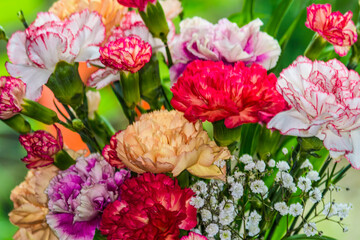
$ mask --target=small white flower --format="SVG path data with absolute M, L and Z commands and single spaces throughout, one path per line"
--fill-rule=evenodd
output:
M 286 155 L 288 154 L 288 149 L 287 148 L 283 148 L 282 151 L 283 154 Z
M 308 192 L 311 188 L 311 183 L 310 179 L 304 177 L 300 177 L 298 180 L 298 184 L 297 186 L 304 192 Z
M 210 198 L 210 205 L 213 209 L 217 209 L 218 205 L 218 199 L 217 201 L 216 197 L 212 196 Z
M 243 187 L 241 183 L 236 183 L 236 182 L 232 184 L 231 185 L 230 191 L 232 196 L 236 199 L 240 199 L 243 195 Z
M 210 221 L 212 218 L 212 214 L 209 210 L 205 209 L 202 209 L 200 212 L 202 220 L 205 222 Z
M 314 236 L 317 232 L 316 224 L 313 222 L 309 222 L 311 223 L 305 223 L 303 229 L 303 230 L 307 237 Z
M 251 181 L 250 188 L 253 193 L 257 193 L 263 195 L 264 195 L 268 192 L 268 188 L 262 180 L 256 180 L 252 182 Z
M 270 159 L 268 162 L 268 166 L 271 168 L 275 167 L 276 163 L 274 159 Z
M 220 204 L 220 209 L 223 209 L 221 210 L 228 213 L 232 213 L 233 214 L 235 209 L 234 204 L 228 200 L 226 201 L 227 200 L 223 200 Z
M 308 168 L 312 170 L 313 168 L 312 164 L 310 163 L 309 159 L 306 159 L 302 165 L 300 167 L 301 169 Z
M 230 160 L 233 161 L 237 161 L 237 157 L 235 155 L 231 155 Z
M 264 161 L 260 160 L 259 162 L 258 160 L 255 166 L 256 169 L 260 172 L 264 172 L 266 167 L 266 165 Z
M 252 163 L 247 163 L 249 164 L 245 165 L 244 170 L 247 171 L 252 171 L 255 167 L 255 163 L 254 162 L 250 162 Z
M 231 240 L 231 232 L 228 230 L 224 230 L 226 231 L 221 230 L 220 233 L 220 239 L 223 240 Z
M 307 178 L 312 181 L 316 181 L 315 182 L 319 180 L 320 180 L 319 173 L 316 171 L 313 170 L 307 173 L 309 174 L 306 175 L 306 179 Z
M 198 209 L 204 206 L 204 199 L 199 196 L 195 196 L 197 197 L 192 197 L 189 203 L 191 204 L 189 205 L 191 205 L 197 209 Z
M 249 230 L 249 236 L 251 237 L 256 236 L 260 231 L 260 227 L 259 229 L 258 225 L 251 225 L 248 230 Z
M 229 225 L 234 221 L 235 214 L 232 212 L 220 211 L 219 218 L 219 223 L 224 226 Z
M 220 168 L 222 168 L 226 165 L 226 161 L 222 159 L 218 159 L 220 160 L 216 160 L 214 163 L 214 165 L 215 165 Z
M 194 228 L 189 231 L 194 232 L 201 235 L 202 234 L 200 229 L 196 228 Z
M 345 226 L 343 229 L 343 232 L 348 232 L 348 227 Z
M 253 158 L 248 154 L 246 154 L 242 155 L 239 159 L 239 161 L 245 164 L 249 164 L 249 163 L 253 162 Z
M 350 209 L 351 211 L 352 205 L 350 204 L 339 203 L 341 204 L 336 204 L 337 212 L 338 216 L 343 219 L 344 218 L 346 218 L 348 216 Z
M 219 226 L 216 224 L 212 223 L 208 225 L 205 230 L 208 236 L 211 237 L 215 236 L 219 231 Z
M 281 215 L 283 216 L 288 214 L 289 210 L 289 208 L 285 202 L 279 202 L 275 203 L 274 207 L 276 211 L 278 211 L 280 214 Z
M 294 189 L 296 193 L 296 186 L 293 181 L 293 178 L 289 173 L 285 172 L 279 171 L 276 176 L 275 181 L 280 182 L 282 183 L 284 187 L 294 192 Z
M 338 211 L 337 208 L 337 204 L 333 203 L 327 203 L 324 208 L 324 209 L 322 213 L 327 217 L 331 217 L 337 215 Z
M 258 214 L 256 210 L 253 210 L 250 214 L 248 218 L 248 222 L 247 223 L 251 225 L 252 224 L 256 224 L 256 225 L 260 222 L 262 218 L 261 215 Z
M 320 201 L 322 197 L 322 194 L 319 188 L 314 188 L 313 190 L 309 192 L 309 196 L 310 196 L 309 200 L 313 203 L 316 203 Z
M 246 175 L 245 174 L 245 173 L 239 171 L 235 171 L 233 175 L 233 176 L 238 180 Z
M 276 165 L 277 168 L 281 171 L 287 171 L 291 168 L 290 167 L 286 161 L 279 161 Z
M 233 178 L 235 177 L 229 176 L 227 178 L 227 183 L 230 184 L 234 183 L 235 179 Z
M 291 204 L 289 208 L 289 214 L 293 215 L 295 217 L 301 215 L 303 211 L 303 206 L 299 203 L 294 203 L 296 204 Z

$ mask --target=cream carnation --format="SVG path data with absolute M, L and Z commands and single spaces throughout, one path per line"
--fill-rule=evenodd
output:
M 230 153 L 227 148 L 217 146 L 215 142 L 210 140 L 206 132 L 202 128 L 201 122 L 192 123 L 186 120 L 182 113 L 175 111 L 156 111 L 141 116 L 140 119 L 116 136 L 117 144 L 116 150 L 118 158 L 131 170 L 138 173 L 148 172 L 157 173 L 171 172 L 176 176 L 186 169 L 193 175 L 205 178 L 215 178 L 224 180 L 226 168 L 220 169 L 213 163 L 220 159 L 226 159 L 230 158 Z

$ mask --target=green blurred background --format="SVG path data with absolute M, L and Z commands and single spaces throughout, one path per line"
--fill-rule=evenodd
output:
M 17 228 L 12 226 L 8 220 L 8 214 L 12 207 L 12 203 L 9 198 L 11 190 L 24 179 L 27 170 L 24 164 L 19 160 L 26 154 L 18 142 L 18 135 L 4 124 L 0 121 L 0 203 L 1 207 L 0 212 L 0 240 L 7 239 L 11 239 Z M 360 184 L 360 172 L 351 169 L 346 177 L 340 184 L 343 188 L 350 187 L 350 191 L 343 191 L 336 193 L 335 198 L 337 202 L 350 202 L 354 205 L 349 217 L 345 221 L 349 227 L 349 232 L 343 234 L 341 229 L 338 225 L 329 223 L 317 225 L 319 230 L 323 230 L 326 235 L 334 237 L 337 239 L 352 240 L 360 239 L 360 229 L 358 226 L 358 214 L 360 214 L 360 191 L 358 187 Z M 29 24 L 35 19 L 37 12 L 43 11 L 47 11 L 54 1 L 48 0 L 20 0 L 16 1 L 0 0 L 0 25 L 4 27 L 9 38 L 12 33 L 18 30 L 23 30 L 23 26 L 17 18 L 17 12 L 22 9 Z M 182 0 L 184 11 L 184 17 L 199 16 L 205 18 L 214 23 L 221 18 L 230 16 L 242 10 L 243 0 Z M 304 26 L 305 19 L 305 15 L 303 15 L 296 30 L 282 55 L 277 67 L 274 71 L 277 75 L 281 69 L 287 67 L 297 56 L 302 54 L 314 33 Z M 259 17 L 266 24 L 276 5 L 281 0 L 255 0 L 255 17 Z M 308 1 L 311 3 L 331 3 L 334 10 L 338 10 L 344 13 L 350 9 L 354 14 L 354 23 L 358 16 L 359 9 L 357 0 L 330 0 L 328 1 Z M 113 103 L 112 98 L 105 88 L 102 93 L 101 113 L 108 117 L 110 121 L 117 127 L 121 125 L 117 111 L 114 110 L 109 102 Z M 282 35 L 300 12 L 304 4 L 305 0 L 295 0 L 292 5 L 285 18 L 276 38 L 280 39 Z M 0 42 L 0 75 L 7 75 L 4 64 L 7 60 L 6 53 L 6 46 L 5 42 Z M 342 60 L 346 61 L 346 57 Z

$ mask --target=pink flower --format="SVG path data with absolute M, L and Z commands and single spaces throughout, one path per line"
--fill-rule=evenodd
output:
M 22 110 L 21 104 L 24 97 L 25 96 L 26 84 L 24 83 L 19 79 L 11 77 L 2 76 L 1 78 L 0 76 L 0 119 L 8 119 L 12 117 Z
M 152 3 L 156 3 L 156 0 L 117 0 L 119 4 L 120 4 L 127 7 L 138 8 L 140 12 L 141 11 L 144 11 L 146 7 L 149 2 Z
M 117 144 L 117 138 L 121 131 L 120 131 L 113 135 L 110 140 L 110 144 L 105 146 L 102 152 L 102 154 L 106 161 L 112 166 L 118 168 L 125 168 L 125 164 L 121 161 L 117 155 L 117 150 L 116 152 Z
M 175 36 L 174 40 L 170 42 L 170 47 L 175 65 L 170 70 L 171 78 L 173 82 L 181 75 L 187 64 L 194 60 L 200 59 L 203 60 L 222 61 L 232 64 L 239 61 L 243 61 L 247 65 L 254 63 L 261 64 L 265 69 L 270 69 L 275 66 L 280 54 L 281 50 L 277 41 L 266 33 L 260 31 L 260 27 L 263 23 L 258 19 L 254 20 L 246 25 L 240 28 L 235 24 L 226 19 L 222 19 L 215 25 L 199 17 L 183 20 L 180 24 L 180 34 Z
M 47 83 L 49 77 L 53 72 L 58 62 L 64 61 L 69 63 L 87 61 L 91 59 L 95 59 L 99 57 L 98 47 L 103 41 L 105 37 L 105 28 L 101 20 L 101 16 L 95 12 L 90 13 L 87 9 L 83 11 L 74 14 L 62 22 L 54 13 L 39 13 L 35 21 L 24 31 L 19 31 L 13 34 L 8 43 L 7 48 L 9 59 L 12 63 L 7 62 L 6 67 L 9 73 L 14 77 L 18 77 L 27 84 L 26 97 L 33 100 L 40 98 L 43 85 Z
M 192 232 L 190 232 L 188 236 L 184 236 L 179 240 L 209 240 L 206 237 L 196 233 Z
M 100 61 L 106 66 L 112 67 L 113 69 L 117 69 L 127 71 L 134 73 L 140 70 L 150 59 L 152 55 L 152 49 L 150 44 L 141 40 L 139 37 L 128 37 L 124 38 L 120 38 L 115 41 L 108 42 L 105 46 L 100 48 Z
M 292 64 L 281 73 L 277 84 L 277 88 L 283 95 L 285 99 L 293 108 L 278 114 L 268 123 L 268 128 L 274 128 L 280 130 L 282 134 L 306 137 L 316 136 L 323 141 L 325 147 L 329 150 L 332 157 L 337 160 L 344 155 L 355 169 L 360 169 L 360 136 L 360 78 L 359 74 L 352 70 L 348 70 L 340 61 L 334 59 L 327 62 L 317 61 L 312 61 L 304 57 L 298 57 Z
M 54 161 L 54 155 L 58 152 L 63 149 L 63 140 L 61 132 L 59 128 L 54 125 L 57 131 L 57 138 L 56 138 L 47 132 L 42 130 L 40 130 L 20 136 L 19 139 L 20 142 L 27 152 L 27 156 L 21 160 L 26 163 L 26 167 L 30 169 L 35 168 L 43 167 L 52 164 Z
M 234 128 L 242 124 L 247 123 L 267 122 L 276 114 L 286 109 L 287 105 L 283 98 L 275 89 L 277 79 L 274 74 L 267 75 L 267 71 L 262 66 L 255 64 L 248 68 L 243 62 L 236 63 L 235 66 L 230 65 L 226 65 L 222 62 L 203 61 L 197 60 L 188 65 L 182 76 L 178 80 L 171 89 L 174 95 L 171 101 L 171 103 L 175 109 L 184 112 L 184 116 L 190 121 L 197 121 L 197 120 L 213 122 L 223 120 L 227 128 Z
M 339 12 L 331 12 L 331 4 L 313 4 L 307 8 L 307 20 L 305 26 L 316 32 L 325 39 L 329 42 L 334 45 L 335 52 L 341 56 L 345 56 L 349 50 L 351 46 L 357 41 L 357 34 L 355 25 L 351 19 L 353 15 L 351 11 L 349 11 L 344 15 Z
M 100 225 L 100 230 L 102 234 L 107 235 L 107 239 L 111 240 L 120 239 L 126 240 L 135 239 L 139 240 L 158 239 L 176 240 L 179 239 L 180 229 L 189 230 L 193 228 L 197 225 L 197 211 L 194 207 L 190 205 L 190 199 L 194 196 L 194 192 L 190 188 L 181 189 L 176 180 L 175 181 L 169 177 L 163 174 L 144 173 L 138 177 L 126 180 L 121 186 L 120 195 L 120 200 L 110 203 L 104 211 Z

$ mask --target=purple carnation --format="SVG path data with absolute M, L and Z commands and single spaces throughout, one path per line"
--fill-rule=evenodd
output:
M 183 20 L 180 24 L 180 34 L 176 35 L 170 43 L 170 47 L 174 62 L 173 66 L 170 70 L 170 75 L 172 82 L 175 82 L 190 62 L 199 59 L 203 60 L 220 61 L 230 64 L 241 61 L 248 65 L 255 63 L 262 65 L 265 69 L 269 70 L 275 66 L 281 51 L 279 44 L 275 39 L 266 33 L 260 31 L 260 27 L 263 23 L 258 18 L 240 28 L 235 24 L 226 19 L 221 19 L 217 24 L 213 24 L 199 17 L 192 18 Z
M 118 172 L 98 154 L 92 154 L 87 157 L 82 157 L 78 158 L 76 164 L 64 171 L 60 171 L 59 174 L 52 179 L 47 190 L 49 200 L 48 204 L 49 210 L 47 217 L 47 222 L 52 229 L 56 232 L 60 240 L 70 240 L 74 239 L 81 240 L 93 239 L 95 233 L 95 229 L 99 226 L 102 212 L 109 203 L 113 202 L 119 198 L 120 187 L 125 180 L 130 177 L 130 173 L 124 169 Z

